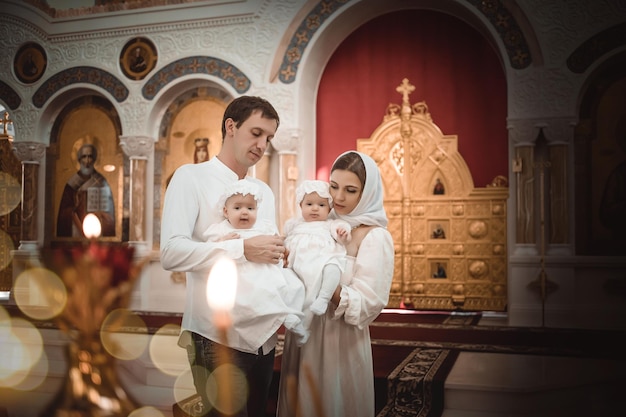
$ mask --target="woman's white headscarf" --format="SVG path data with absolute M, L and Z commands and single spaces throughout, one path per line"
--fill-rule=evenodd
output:
M 358 154 L 361 158 L 365 166 L 366 172 L 366 178 L 361 197 L 359 202 L 352 212 L 346 215 L 339 215 L 333 209 L 331 213 L 331 217 L 341 219 L 346 221 L 353 227 L 360 225 L 373 225 L 382 227 L 386 227 L 388 222 L 387 216 L 383 206 L 383 199 L 384 195 L 381 175 L 377 165 L 371 157 L 363 153 L 355 151 L 347 151 L 340 155 L 335 161 L 348 153 L 353 152 Z

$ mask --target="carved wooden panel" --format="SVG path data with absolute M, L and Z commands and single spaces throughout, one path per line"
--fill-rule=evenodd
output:
M 11 251 L 18 248 L 20 238 L 21 226 L 21 164 L 12 151 L 12 143 L 5 131 L 6 133 L 0 136 L 0 291 L 8 291 L 12 288 L 13 278 L 13 271 Z
M 381 170 L 385 188 L 385 205 L 389 218 L 389 229 L 394 239 L 396 255 L 394 276 L 389 307 L 405 306 L 419 309 L 464 310 L 486 310 L 503 311 L 506 307 L 507 282 L 506 229 L 506 203 L 509 195 L 506 177 L 497 177 L 489 187 L 475 189 L 471 174 L 457 147 L 457 135 L 444 135 L 433 122 L 425 102 L 410 104 L 409 95 L 413 88 L 406 79 L 396 90 L 404 96 L 402 105 L 390 104 L 382 122 L 369 139 L 358 139 L 357 149 L 372 156 Z

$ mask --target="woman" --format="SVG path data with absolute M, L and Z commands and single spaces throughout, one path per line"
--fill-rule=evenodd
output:
M 352 238 L 347 247 L 347 262 L 346 267 L 326 313 L 313 319 L 308 342 L 300 348 L 296 345 L 294 336 L 286 332 L 279 393 L 278 416 L 282 417 L 303 416 L 344 417 L 348 416 L 373 417 L 375 413 L 374 378 L 369 326 L 387 304 L 394 268 L 394 249 L 391 235 L 386 229 L 387 217 L 383 207 L 383 192 L 381 176 L 376 163 L 368 156 L 359 152 L 349 151 L 339 156 L 332 166 L 330 178 L 330 192 L 334 205 L 331 217 L 347 221 L 352 226 Z

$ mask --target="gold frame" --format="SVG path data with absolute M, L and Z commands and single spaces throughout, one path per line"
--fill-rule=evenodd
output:
M 14 58 L 13 67 L 16 78 L 21 82 L 27 84 L 31 84 L 39 80 L 43 75 L 47 66 L 47 56 L 43 47 L 36 43 L 32 42 L 28 42 L 19 48 Z
M 154 45 L 148 38 L 136 38 L 126 43 L 120 55 L 120 67 L 125 76 L 133 80 L 142 80 L 149 72 L 153 70 L 156 65 L 158 56 Z

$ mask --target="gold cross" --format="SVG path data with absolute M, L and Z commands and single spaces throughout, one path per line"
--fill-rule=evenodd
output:
M 4 136 L 8 136 L 8 126 L 11 124 L 13 124 L 13 122 L 9 117 L 9 112 L 5 112 L 2 120 L 3 126 L 3 134 Z
M 408 80 L 407 78 L 404 78 L 401 85 L 399 85 L 395 90 L 403 95 L 403 103 L 408 103 L 409 101 L 409 94 L 415 90 L 415 86 L 411 85 Z

